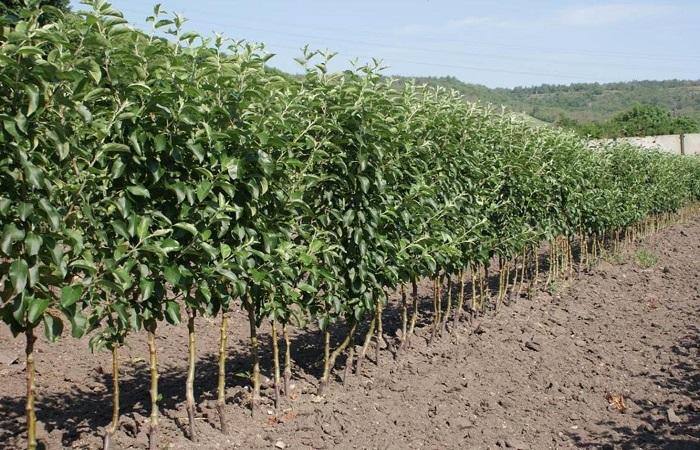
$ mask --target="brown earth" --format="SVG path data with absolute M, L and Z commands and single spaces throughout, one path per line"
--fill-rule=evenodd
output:
M 244 404 L 249 396 L 245 374 L 249 367 L 246 343 L 246 319 L 239 310 L 234 315 L 229 348 L 227 407 L 230 435 L 221 436 L 213 403 L 216 382 L 217 320 L 198 319 L 197 426 L 199 441 L 193 444 L 185 436 L 184 390 L 186 357 L 186 327 L 162 326 L 158 338 L 162 398 L 161 447 L 179 449 L 279 448 L 298 449 L 458 449 L 516 448 L 700 449 L 700 218 L 665 230 L 569 281 L 557 282 L 548 292 L 540 291 L 530 300 L 523 298 L 439 338 L 428 345 L 429 327 L 421 327 L 411 349 L 394 360 L 388 350 L 381 350 L 379 367 L 372 359 L 365 364 L 362 376 L 351 376 L 344 388 L 338 376 L 322 399 L 315 395 L 322 354 L 318 332 L 298 332 L 294 337 L 295 389 L 276 415 L 271 401 L 272 389 L 266 385 L 261 412 L 252 419 Z M 110 355 L 89 353 L 86 340 L 66 338 L 56 344 L 39 342 L 37 360 L 39 439 L 48 448 L 100 448 L 102 430 L 110 422 Z M 115 448 L 124 449 L 147 447 L 148 377 L 145 335 L 130 337 L 128 348 L 123 349 L 122 427 L 115 437 Z M 0 448 L 21 448 L 24 444 L 24 383 L 23 342 L 0 325 Z M 385 317 L 388 335 L 395 340 L 399 313 L 394 300 Z M 659 258 L 654 267 L 642 268 L 638 252 L 643 249 Z M 263 372 L 270 375 L 270 353 L 263 354 Z M 343 360 L 338 362 L 337 374 L 342 377 Z M 266 328 L 264 346 L 270 346 Z

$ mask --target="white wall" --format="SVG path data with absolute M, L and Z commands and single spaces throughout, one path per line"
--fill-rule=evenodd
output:
M 619 138 L 614 140 L 619 141 L 628 142 L 645 148 L 656 149 L 679 155 L 682 153 L 680 149 L 683 149 L 683 154 L 690 155 L 700 155 L 700 134 L 685 134 L 683 135 L 665 135 L 642 137 Z
M 700 155 L 700 134 L 685 134 L 684 137 L 684 153 L 687 155 Z

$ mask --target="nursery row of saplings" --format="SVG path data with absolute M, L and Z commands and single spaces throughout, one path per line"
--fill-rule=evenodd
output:
M 94 0 L 89 12 L 61 15 L 47 24 L 40 10 L 22 9 L 0 19 L 0 146 L 0 312 L 9 329 L 27 339 L 27 448 L 36 448 L 34 397 L 34 347 L 39 326 L 51 342 L 63 335 L 65 321 L 76 338 L 89 335 L 92 350 L 109 349 L 113 356 L 114 415 L 105 437 L 106 448 L 119 425 L 119 349 L 134 331 L 148 333 L 151 401 L 150 446 L 157 447 L 159 403 L 156 335 L 162 322 L 186 322 L 189 334 L 188 371 L 185 388 L 191 435 L 194 439 L 195 316 L 221 316 L 218 403 L 222 430 L 226 431 L 225 402 L 227 312 L 238 302 L 248 314 L 252 360 L 252 411 L 260 400 L 258 329 L 264 321 L 272 322 L 276 393 L 280 393 L 279 333 L 286 343 L 283 378 L 290 379 L 289 326 L 316 321 L 323 335 L 324 351 L 320 393 L 327 387 L 337 357 L 345 351 L 364 322 L 370 323 L 358 362 L 363 360 L 372 336 L 385 339 L 380 318 L 388 294 L 427 278 L 435 280 L 433 333 L 438 333 L 450 317 L 457 323 L 464 308 L 464 278 L 472 273 L 472 310 L 481 311 L 490 297 L 486 279 L 498 263 L 499 287 L 495 305 L 537 279 L 540 243 L 550 242 L 549 281 L 572 269 L 572 242 L 585 263 L 596 258 L 604 241 L 618 242 L 660 226 L 700 198 L 700 161 L 612 143 L 593 148 L 573 134 L 547 128 L 533 128 L 501 111 L 465 101 L 455 92 L 410 85 L 397 89 L 376 61 L 342 73 L 329 73 L 327 63 L 334 55 L 304 50 L 298 60 L 305 73 L 292 77 L 268 68 L 269 56 L 262 47 L 217 36 L 207 39 L 183 29 L 183 19 L 154 8 L 151 33 L 133 29 L 107 2 Z M 402 295 L 403 341 L 414 333 L 417 308 Z M 346 338 L 332 349 L 329 329 L 342 323 L 347 329 Z M 451 288 L 441 295 L 441 285 L 454 278 L 459 287 L 454 305 Z

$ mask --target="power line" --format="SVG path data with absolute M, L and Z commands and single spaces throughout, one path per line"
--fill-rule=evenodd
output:
M 472 44 L 524 50 L 523 49 L 542 51 L 579 56 L 586 55 L 597 57 L 628 57 L 653 61 L 664 60 L 675 60 L 680 62 L 691 61 L 700 61 L 700 56 L 685 56 L 632 53 L 628 52 L 599 51 L 560 49 L 512 44 L 505 44 L 490 42 L 483 42 L 471 40 L 467 41 L 458 39 L 452 39 L 441 37 L 435 37 L 421 36 L 422 39 L 430 38 L 439 40 L 441 43 L 448 42 L 463 44 Z M 239 28 L 249 29 L 255 31 L 307 38 L 333 41 L 354 43 L 364 45 L 397 47 L 389 44 L 366 41 L 351 40 L 344 38 L 330 37 L 296 32 L 282 31 L 275 29 L 245 25 L 233 21 L 229 24 L 218 23 L 197 19 L 191 19 L 191 21 L 225 28 L 229 28 L 233 25 Z M 351 33 L 358 30 L 352 30 L 340 28 L 318 27 L 316 28 L 337 31 L 344 31 Z M 444 50 L 412 47 L 411 50 L 416 50 L 432 52 L 445 52 Z M 472 56 L 483 56 L 500 57 L 505 55 L 493 55 L 473 53 L 465 53 Z M 379 35 L 383 34 L 395 38 L 398 36 L 384 33 L 378 33 L 374 30 L 364 29 L 370 33 Z M 286 23 L 276 22 L 268 22 L 268 24 L 274 24 L 286 26 Z M 194 12 L 205 13 L 203 10 L 189 9 Z M 537 59 L 545 62 L 552 61 Z M 506 57 L 513 57 L 512 54 Z
M 557 64 L 586 64 L 581 62 L 572 63 L 567 61 L 546 60 L 519 56 L 486 54 L 481 53 L 438 50 L 426 48 L 398 46 L 384 43 L 346 39 L 292 32 L 288 32 L 264 28 L 252 27 L 248 25 L 235 24 L 225 24 L 197 19 L 190 19 L 189 22 L 224 28 L 236 27 L 264 33 L 271 33 L 286 36 L 342 42 L 348 43 L 352 45 L 369 46 L 399 49 L 404 50 L 429 52 L 433 54 L 438 53 L 466 56 L 473 56 L 500 59 L 514 59 L 545 62 Z M 550 78 L 565 79 L 590 80 L 597 77 L 587 77 L 562 73 L 504 69 L 479 66 L 421 61 L 394 57 L 388 58 L 377 58 L 382 60 L 426 66 L 450 68 L 484 72 L 542 76 Z M 343 51 L 336 53 L 351 58 L 372 59 L 376 57 L 357 54 Z M 268 46 L 273 46 L 278 48 L 293 49 L 297 50 L 301 47 L 293 47 L 282 44 L 276 44 L 266 40 Z M 605 64 L 596 63 L 594 67 L 605 67 Z M 136 11 L 124 8 L 124 10 L 135 14 Z M 630 68 L 627 64 L 621 67 Z

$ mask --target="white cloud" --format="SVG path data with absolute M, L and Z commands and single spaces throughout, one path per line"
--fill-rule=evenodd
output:
M 655 17 L 669 12 L 672 8 L 668 5 L 644 3 L 609 3 L 609 4 L 575 7 L 565 9 L 559 12 L 556 20 L 561 24 L 573 26 L 589 26 L 610 25 Z

